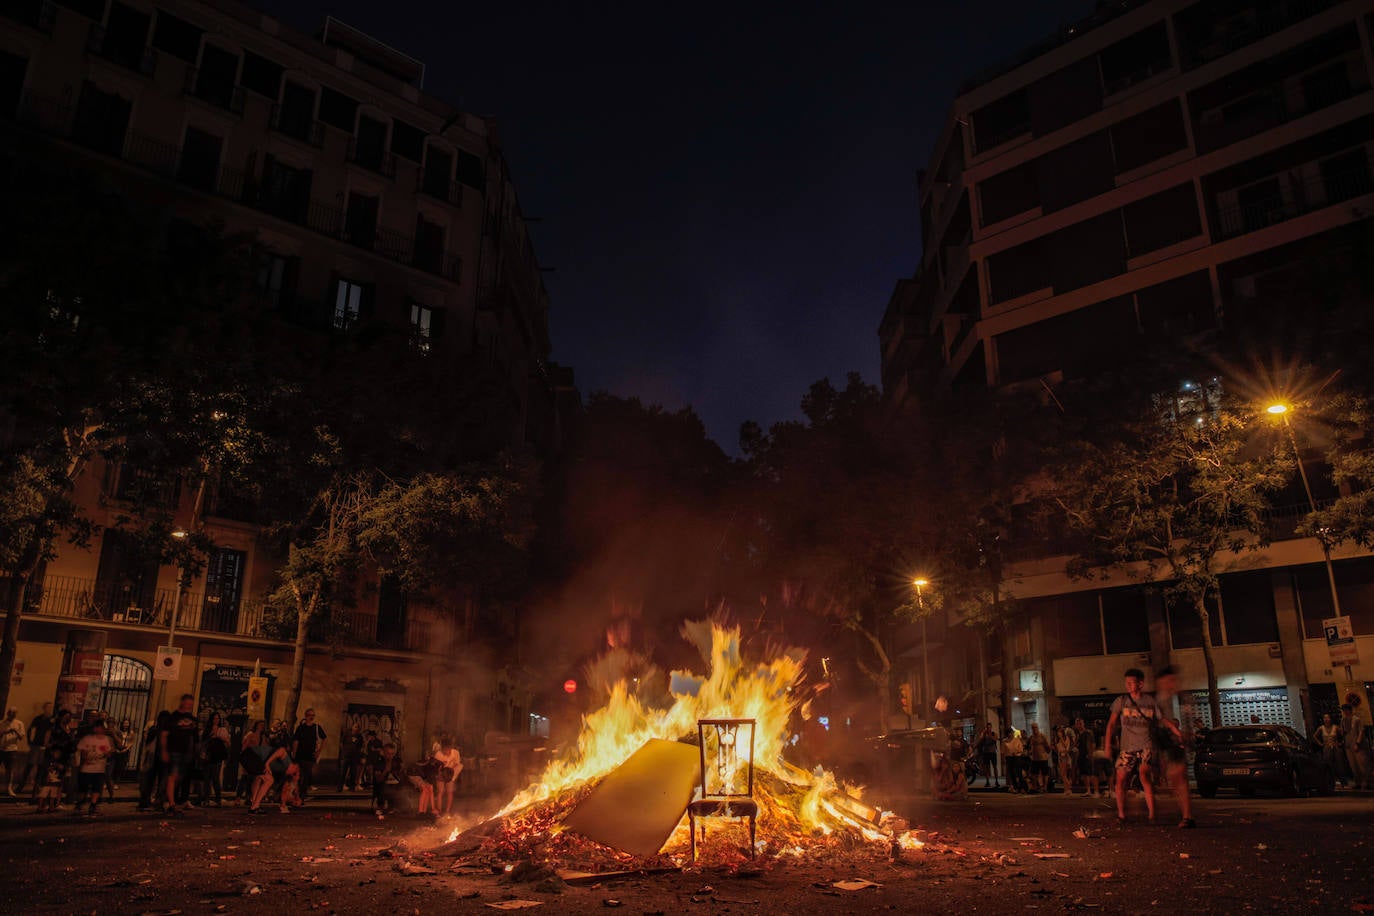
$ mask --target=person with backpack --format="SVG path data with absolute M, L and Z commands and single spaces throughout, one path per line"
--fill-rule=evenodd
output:
M 1127 793 L 1132 777 L 1138 773 L 1141 783 L 1150 822 L 1155 819 L 1155 801 L 1153 771 L 1155 752 L 1153 730 L 1160 722 L 1162 715 L 1155 698 L 1143 690 L 1145 679 L 1144 673 L 1139 668 L 1130 668 L 1123 673 L 1126 691 L 1113 702 L 1104 739 L 1104 749 L 1110 760 L 1113 747 L 1113 736 L 1120 727 L 1119 752 L 1115 766 L 1115 790 L 1119 824 L 1124 825 L 1127 821 L 1125 808 Z

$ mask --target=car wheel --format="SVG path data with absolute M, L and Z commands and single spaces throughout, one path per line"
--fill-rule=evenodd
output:
M 1284 794 L 1290 797 L 1302 797 L 1306 794 L 1303 787 L 1300 775 L 1296 767 L 1289 769 L 1289 777 L 1288 784 L 1285 789 Z
M 1215 784 L 1207 783 L 1198 783 L 1198 792 L 1201 797 L 1207 799 L 1215 798 L 1218 788 Z

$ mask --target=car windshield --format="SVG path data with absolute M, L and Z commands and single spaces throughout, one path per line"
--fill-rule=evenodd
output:
M 1222 729 L 1212 732 L 1207 738 L 1208 743 L 1215 746 L 1223 746 L 1272 742 L 1280 737 L 1275 729 L 1255 727 L 1257 728 L 1238 728 Z

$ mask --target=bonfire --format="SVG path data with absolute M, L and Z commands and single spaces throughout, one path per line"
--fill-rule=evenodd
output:
M 753 719 L 756 724 L 752 746 L 753 798 L 760 806 L 754 850 L 749 850 L 748 832 L 727 820 L 713 819 L 702 852 L 703 861 L 741 863 L 755 858 L 832 858 L 839 853 L 893 854 L 922 844 L 903 822 L 863 802 L 861 787 L 842 784 L 825 768 L 804 769 L 784 759 L 791 723 L 803 693 L 805 651 L 796 648 L 771 651 L 765 659 L 745 659 L 739 629 L 707 621 L 685 622 L 681 635 L 699 649 L 706 667 L 704 675 L 674 670 L 670 679 L 671 705 L 661 708 L 642 702 L 624 679 L 612 685 L 605 705 L 584 716 L 576 744 L 488 821 L 451 837 L 441 851 L 488 863 L 537 862 L 556 867 L 587 870 L 676 868 L 687 862 L 690 836 L 685 815 L 655 857 L 636 856 L 595 843 L 565 828 L 563 822 L 601 782 L 653 739 L 697 742 L 699 719 Z

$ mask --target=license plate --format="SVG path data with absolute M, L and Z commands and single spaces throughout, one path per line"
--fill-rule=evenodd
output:
M 1232 776 L 1241 776 L 1250 774 L 1250 768 L 1226 768 L 1222 770 L 1223 775 Z

